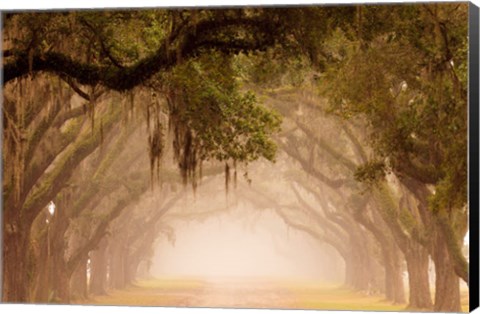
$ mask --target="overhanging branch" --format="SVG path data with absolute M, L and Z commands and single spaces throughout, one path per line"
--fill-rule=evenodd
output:
M 119 67 L 113 64 L 107 65 L 102 65 L 90 63 L 85 63 L 58 52 L 36 52 L 32 55 L 27 51 L 20 52 L 9 62 L 4 65 L 4 84 L 32 73 L 39 72 L 46 72 L 69 77 L 81 85 L 102 85 L 112 90 L 121 91 L 129 90 L 143 83 L 157 73 L 172 68 L 180 59 L 184 60 L 193 57 L 203 50 L 214 48 L 222 52 L 231 53 L 256 50 L 274 42 L 275 33 L 274 23 L 264 19 L 243 17 L 221 20 L 222 21 L 210 20 L 204 21 L 196 25 L 191 25 L 182 35 L 174 36 L 179 38 L 173 43 L 169 40 L 164 41 L 154 53 L 129 66 Z M 240 38 L 236 32 L 231 31 L 236 28 L 256 34 L 253 38 Z M 229 30 L 225 36 L 214 39 L 210 38 L 209 34 L 217 34 Z

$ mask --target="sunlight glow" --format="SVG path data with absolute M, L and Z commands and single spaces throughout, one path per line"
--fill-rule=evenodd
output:
M 55 212 L 56 208 L 56 206 L 53 201 L 51 201 L 48 206 L 48 210 L 50 214 L 51 215 L 53 216 Z

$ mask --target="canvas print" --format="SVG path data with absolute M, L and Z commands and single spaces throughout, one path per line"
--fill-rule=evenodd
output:
M 469 311 L 468 101 L 468 2 L 442 3 L 327 5 L 276 7 L 118 9 L 4 12 L 2 31 L 2 172 L 2 301 L 8 303 L 42 303 L 186 307 L 463 312 Z

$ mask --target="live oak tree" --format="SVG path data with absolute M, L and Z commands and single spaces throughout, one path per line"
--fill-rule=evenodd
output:
M 300 93 L 284 91 L 283 94 L 277 91 L 275 99 L 278 108 L 290 100 L 296 102 L 299 115 L 285 114 L 286 110 L 293 111 L 292 106 L 284 106 L 282 112 L 286 115 L 292 117 L 293 126 L 290 131 L 283 132 L 282 149 L 292 158 L 299 163 L 301 169 L 311 177 L 310 181 L 314 180 L 319 183 L 308 183 L 304 178 L 302 186 L 316 196 L 318 207 L 328 209 L 327 202 L 331 202 L 336 209 L 347 208 L 339 212 L 347 219 L 342 227 L 348 232 L 354 229 L 356 225 L 361 225 L 373 235 L 383 253 L 383 264 L 385 268 L 385 284 L 384 288 L 388 299 L 400 303 L 404 302 L 404 294 L 398 248 L 394 242 L 389 227 L 385 224 L 380 228 L 382 218 L 374 207 L 368 206 L 368 198 L 363 196 L 365 187 L 361 184 L 356 183 L 354 177 L 357 165 L 366 160 L 366 153 L 368 147 L 358 147 L 361 132 L 356 129 L 356 135 L 352 135 L 351 128 L 355 125 L 346 125 L 338 120 L 326 118 L 325 107 L 325 101 L 304 91 Z M 355 287 L 361 289 L 367 289 L 367 280 Z M 414 308 L 421 305 L 413 299 L 409 301 Z M 323 191 L 332 191 L 333 193 L 320 192 L 317 188 L 311 186 L 323 186 Z M 362 248 L 362 244 L 356 243 L 351 250 Z M 414 281 L 417 277 L 413 273 L 409 281 Z M 352 265 L 360 263 L 353 259 Z M 358 236 L 354 235 L 352 239 L 359 240 Z M 377 227 L 371 222 L 375 218 Z M 331 140 L 335 138 L 335 146 Z M 417 294 L 411 294 L 412 298 Z
M 359 180 L 381 178 L 386 170 L 392 170 L 408 190 L 415 195 L 419 203 L 420 211 L 432 217 L 435 227 L 423 244 L 429 250 L 434 261 L 437 276 L 435 310 L 459 311 L 460 307 L 458 287 L 458 276 L 468 283 L 468 264 L 461 250 L 466 227 L 467 211 L 467 96 L 466 89 L 467 5 L 422 5 L 418 6 L 379 7 L 375 10 L 367 10 L 360 12 L 354 41 L 347 39 L 347 34 L 343 34 L 343 55 L 339 54 L 338 47 L 333 51 L 338 54 L 337 63 L 331 70 L 333 84 L 329 85 L 327 93 L 336 112 L 346 118 L 359 114 L 367 119 L 375 153 L 375 158 L 358 172 Z M 382 30 L 369 31 L 372 22 L 381 20 L 385 24 Z M 434 192 L 428 187 L 433 186 Z
M 313 156 L 317 156 L 318 160 L 332 169 L 332 164 L 340 164 L 348 170 L 346 177 L 359 179 L 366 169 L 359 166 L 362 162 L 367 162 L 365 149 L 369 146 L 365 143 L 359 146 L 358 137 L 362 132 L 354 126 L 358 124 L 358 120 L 349 126 L 344 126 L 345 136 L 350 142 L 350 148 L 338 150 L 341 141 L 338 137 L 339 131 L 335 134 L 336 142 L 336 148 L 328 143 L 330 135 L 322 129 L 314 126 L 325 126 L 325 122 L 312 122 L 308 125 L 305 121 L 322 116 L 321 101 L 317 99 L 317 105 L 311 98 L 304 98 L 305 94 L 290 95 L 284 91 L 276 91 L 277 108 L 283 108 L 284 115 L 291 116 L 284 111 L 293 106 L 282 106 L 279 100 L 296 102 L 297 106 L 296 112 L 301 113 L 299 117 L 293 118 L 297 127 L 308 136 L 309 140 L 299 141 L 293 137 L 280 147 L 300 162 L 305 171 L 318 178 L 332 188 L 338 188 L 342 186 L 342 179 L 335 179 L 328 170 L 319 170 L 320 164 L 316 167 Z M 407 259 L 409 268 L 410 290 L 416 292 L 410 294 L 410 306 L 416 308 L 430 308 L 431 304 L 428 279 L 428 257 L 427 248 L 421 247 L 425 244 L 423 240 L 425 231 L 430 230 L 431 223 L 425 211 L 424 205 L 417 206 L 414 202 L 408 200 L 416 197 L 405 188 L 400 199 L 392 189 L 397 190 L 401 184 L 390 181 L 372 196 L 376 199 L 369 207 L 384 219 L 390 230 L 387 231 L 400 246 Z M 357 200 L 353 203 L 356 209 L 354 214 L 357 221 L 373 233 L 382 245 L 380 246 L 386 250 L 389 245 L 385 244 L 389 236 L 379 231 L 365 215 L 358 205 L 362 203 Z M 353 127 L 356 131 L 356 137 L 348 130 Z M 440 279 L 436 286 L 445 286 Z M 356 152 L 352 160 L 350 155 L 352 151 Z M 338 174 L 341 168 L 335 168 L 335 173 Z M 331 156 L 335 159 L 327 160 L 326 156 Z M 317 114 L 311 114 L 312 107 Z M 314 146 L 319 145 L 316 153 Z M 347 182 L 344 175 L 343 184 Z M 423 252 L 418 255 L 415 250 Z M 340 128 L 342 123 L 338 121 Z M 283 92 L 284 96 L 279 97 Z M 421 265 L 421 269 L 416 269 Z

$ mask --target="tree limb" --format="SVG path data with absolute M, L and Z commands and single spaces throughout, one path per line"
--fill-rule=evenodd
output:
M 223 52 L 232 53 L 248 50 L 257 50 L 272 42 L 275 35 L 274 28 L 274 23 L 264 19 L 245 18 L 234 18 L 220 21 L 212 20 L 204 21 L 186 30 L 178 40 L 177 47 L 166 42 L 162 43 L 155 53 L 140 60 L 132 65 L 121 68 L 108 65 L 87 64 L 72 58 L 64 54 L 56 52 L 35 52 L 32 57 L 27 50 L 16 55 L 13 60 L 4 65 L 4 85 L 13 80 L 35 72 L 47 72 L 59 75 L 65 75 L 74 79 L 80 84 L 94 86 L 100 84 L 112 90 L 121 91 L 129 90 L 149 79 L 158 72 L 170 69 L 179 61 L 179 57 L 186 59 L 197 55 L 200 51 L 214 47 Z M 256 40 L 233 38 L 228 38 L 223 41 L 219 39 L 213 40 L 208 38 L 208 34 L 214 34 L 230 28 L 247 26 L 252 31 L 263 35 L 263 37 L 258 34 Z

